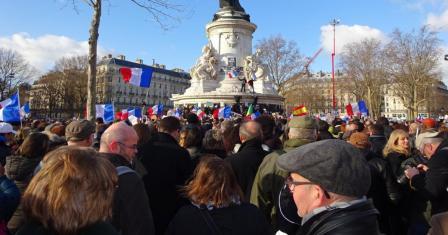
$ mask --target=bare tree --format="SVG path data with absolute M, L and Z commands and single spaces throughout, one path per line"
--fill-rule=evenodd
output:
M 0 99 L 2 100 L 9 96 L 16 91 L 17 87 L 22 83 L 30 80 L 34 72 L 34 70 L 23 58 L 20 54 L 12 50 L 0 48 Z
M 96 74 L 97 52 L 97 45 L 99 34 L 100 21 L 102 12 L 102 6 L 103 0 L 82 0 L 92 8 L 93 14 L 89 31 L 89 41 L 88 39 L 89 47 L 88 59 L 89 63 L 88 65 L 87 98 L 87 119 L 92 120 L 95 118 L 96 88 Z M 179 21 L 179 18 L 174 16 L 185 11 L 181 5 L 174 4 L 169 0 L 129 0 L 137 6 L 148 12 L 153 19 L 164 29 L 167 29 L 170 23 L 168 22 Z M 75 0 L 70 0 L 75 8 L 76 10 L 77 1 Z
M 343 70 L 347 77 L 346 88 L 352 92 L 358 100 L 362 99 L 366 101 L 370 115 L 375 118 L 379 116 L 381 112 L 382 91 L 381 86 L 386 83 L 386 73 L 385 66 L 386 60 L 384 54 L 384 48 L 380 41 L 376 39 L 365 39 L 363 41 L 349 44 L 345 46 L 344 51 L 341 55 L 341 59 L 340 63 Z
M 282 94 L 284 86 L 284 82 L 303 69 L 304 61 L 302 57 L 296 44 L 294 41 L 287 41 L 280 35 L 272 36 L 266 39 L 260 40 L 256 47 L 260 52 L 260 58 L 261 62 L 267 65 L 270 73 L 270 77 L 275 85 L 278 92 Z
M 88 60 L 88 56 L 73 56 L 75 57 L 60 58 L 55 64 L 54 70 L 60 73 L 61 77 L 60 79 L 63 84 L 61 91 L 64 95 L 63 108 L 65 112 L 72 116 L 76 115 L 81 115 L 84 109 L 87 95 L 87 82 Z
M 401 99 L 404 105 L 409 111 L 409 118 L 414 119 L 418 113 L 419 105 L 424 103 L 427 99 L 428 93 L 434 83 L 441 78 L 438 68 L 439 45 L 440 41 L 435 33 L 429 31 L 427 27 L 422 27 L 420 30 L 409 33 L 403 33 L 397 30 L 392 34 L 392 39 L 387 48 L 387 56 L 388 60 L 387 66 L 389 75 L 392 80 L 394 93 Z

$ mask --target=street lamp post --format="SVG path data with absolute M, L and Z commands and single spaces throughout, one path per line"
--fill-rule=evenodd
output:
M 332 102 L 333 112 L 336 113 L 336 106 L 335 87 L 335 68 L 334 64 L 335 56 L 335 31 L 336 25 L 340 23 L 340 20 L 336 19 L 333 19 L 330 23 L 333 27 L 333 50 L 331 55 L 332 57 L 332 61 L 331 59 L 332 65 Z

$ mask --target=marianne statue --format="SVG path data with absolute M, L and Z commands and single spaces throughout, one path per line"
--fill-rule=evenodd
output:
M 220 0 L 220 7 L 221 9 L 232 10 L 236 11 L 245 12 L 244 8 L 240 5 L 239 0 Z

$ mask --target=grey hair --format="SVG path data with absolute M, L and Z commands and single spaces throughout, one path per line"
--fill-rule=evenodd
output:
M 420 147 L 424 144 L 439 144 L 444 140 L 441 138 L 432 138 L 428 137 L 430 138 L 423 138 L 422 143 L 421 141 L 421 146 L 417 146 Z
M 261 127 L 257 122 L 253 121 L 242 123 L 239 129 L 239 133 L 240 137 L 244 137 L 247 140 L 253 139 L 257 138 L 262 139 L 262 135 L 263 136 Z

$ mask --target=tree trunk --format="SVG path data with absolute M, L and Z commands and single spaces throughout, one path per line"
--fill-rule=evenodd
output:
M 89 39 L 88 73 L 87 92 L 87 119 L 93 121 L 95 118 L 96 88 L 96 74 L 97 52 L 97 43 L 99 35 L 98 31 L 99 31 L 100 20 L 101 12 L 101 6 L 102 0 L 96 0 L 96 3 L 93 7 L 94 12 L 93 13 L 93 17 L 91 23 L 91 27 L 89 31 L 90 34 Z
M 372 93 L 370 87 L 367 87 L 367 103 L 370 115 L 373 117 L 375 117 L 375 111 L 373 107 L 373 102 Z
M 412 96 L 411 103 L 412 101 L 411 106 L 412 106 L 410 114 L 411 114 L 410 119 L 410 120 L 414 120 L 418 115 L 418 110 L 417 93 L 417 86 L 415 85 L 414 84 L 412 88 L 413 90 Z

